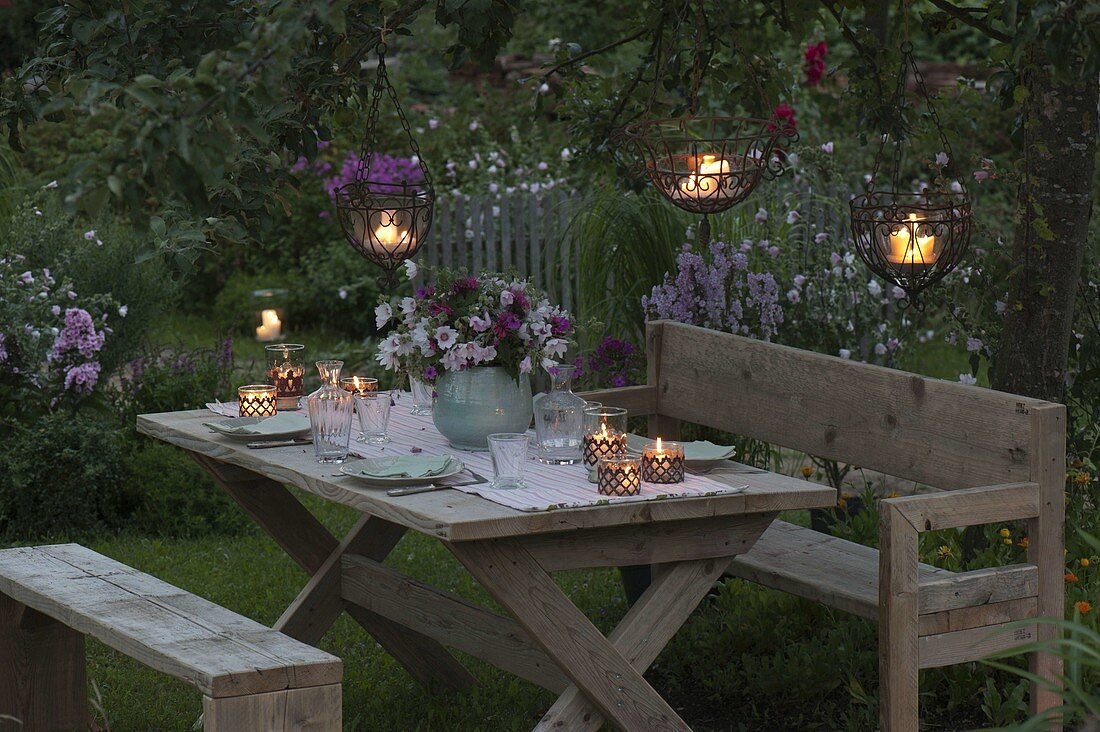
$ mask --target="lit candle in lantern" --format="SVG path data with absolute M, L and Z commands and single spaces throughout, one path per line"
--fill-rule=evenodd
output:
M 277 412 L 276 386 L 272 385 L 247 385 L 238 387 L 239 413 L 241 417 L 265 417 L 274 416 Z
M 363 394 L 370 392 L 377 391 L 378 380 L 373 378 L 362 378 L 358 376 L 341 378 L 341 385 L 346 391 L 354 393 Z
M 918 218 L 916 213 L 910 213 L 905 221 L 897 225 L 889 234 L 890 251 L 886 258 L 890 263 L 915 266 L 931 265 L 936 261 L 937 255 L 935 251 L 935 236 L 931 234 L 924 236 L 918 235 L 918 227 L 923 224 L 923 220 Z
M 726 185 L 726 179 L 730 174 L 731 168 L 728 160 L 711 154 L 704 154 L 696 172 L 691 173 L 686 180 L 682 180 L 679 185 L 681 194 L 686 197 L 698 199 L 710 198 L 717 195 Z
M 641 485 L 641 472 L 640 463 L 637 458 L 626 456 L 614 456 L 601 459 L 598 464 L 597 490 L 601 495 L 616 496 L 630 496 L 639 494 Z
M 613 430 L 609 430 L 606 422 L 602 422 L 599 431 L 589 433 L 583 437 L 582 450 L 584 461 L 588 466 L 593 466 L 603 457 L 620 455 L 626 452 L 626 435 Z
M 641 466 L 642 478 L 645 482 L 666 484 L 671 483 L 678 483 L 684 481 L 684 452 L 682 447 L 679 443 L 671 442 L 662 443 L 662 439 L 658 437 L 656 442 L 647 444 L 643 450 Z
M 415 238 L 410 230 L 399 225 L 396 221 L 404 215 L 400 211 L 387 210 L 380 213 L 377 218 L 377 224 L 373 230 L 373 235 L 369 237 L 363 236 L 362 241 L 366 244 L 372 242 L 381 247 L 390 254 L 395 255 L 403 254 L 413 249 L 415 245 Z
M 264 309 L 261 313 L 261 325 L 256 328 L 256 338 L 261 341 L 271 341 L 276 340 L 281 337 L 281 322 L 275 309 Z
M 265 347 L 267 358 L 267 376 L 269 383 L 274 384 L 277 390 L 277 404 L 279 410 L 295 410 L 299 408 L 299 399 L 304 393 L 304 382 L 305 366 L 303 358 L 305 347 L 301 344 L 282 343 Z

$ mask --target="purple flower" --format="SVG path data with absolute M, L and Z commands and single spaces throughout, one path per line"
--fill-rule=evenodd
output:
M 428 366 L 423 370 L 423 375 L 425 380 L 432 381 L 437 378 L 438 372 L 435 366 Z
M 102 348 L 105 338 L 105 333 L 96 331 L 92 317 L 87 311 L 80 308 L 68 308 L 65 314 L 65 324 L 56 339 L 50 354 L 50 359 L 56 361 L 61 359 L 68 353 L 76 351 L 86 359 L 90 359 Z
M 98 380 L 101 367 L 99 363 L 93 361 L 74 366 L 66 370 L 64 385 L 66 390 L 87 394 L 91 393 Z
M 968 337 L 966 343 L 966 347 L 968 352 L 976 352 L 981 350 L 983 346 L 983 340 L 973 337 Z
M 567 333 L 572 327 L 569 319 L 564 316 L 556 315 L 551 317 L 552 334 L 560 336 Z
M 456 279 L 451 287 L 456 295 L 465 292 L 476 291 L 479 285 L 479 281 L 477 277 L 473 276 L 467 276 L 467 277 Z
M 3 363 L 7 361 L 9 357 L 8 353 L 5 347 L 5 343 L 6 337 L 4 333 L 0 333 L 0 363 Z
M 511 312 L 505 311 L 498 317 L 497 324 L 497 330 L 502 336 L 508 332 L 518 330 L 521 324 L 520 318 L 515 314 Z
M 435 296 L 435 288 L 431 286 L 417 288 L 415 292 L 415 297 L 422 300 Z

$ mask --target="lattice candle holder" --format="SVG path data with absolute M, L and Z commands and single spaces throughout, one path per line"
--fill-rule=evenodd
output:
M 602 458 L 598 463 L 597 489 L 600 494 L 610 496 L 630 496 L 639 494 L 641 486 L 641 462 L 638 458 L 625 455 Z
M 586 465 L 594 467 L 601 459 L 625 454 L 627 442 L 626 435 L 626 424 L 627 410 L 622 408 L 600 406 L 586 407 L 584 411 L 584 433 L 582 443 L 582 457 Z
M 305 368 L 304 355 L 305 345 L 285 343 L 265 346 L 267 358 L 267 377 L 277 390 L 277 408 L 284 411 L 300 409 L 300 399 L 304 393 L 304 382 Z
M 680 443 L 672 442 L 664 442 L 659 438 L 654 442 L 649 443 L 644 447 L 641 462 L 641 477 L 643 481 L 651 483 L 662 484 L 681 483 L 684 479 L 684 472 L 685 460 L 683 447 Z
M 277 391 L 275 385 L 245 385 L 238 388 L 239 411 L 240 417 L 267 417 L 277 415 Z

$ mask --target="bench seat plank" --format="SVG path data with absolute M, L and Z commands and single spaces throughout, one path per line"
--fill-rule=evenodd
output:
M 0 592 L 159 671 L 188 682 L 209 697 L 217 698 L 341 683 L 342 663 L 338 658 L 282 634 L 263 625 L 77 544 L 17 548 L 0 551 Z
M 747 554 L 736 556 L 726 573 L 874 620 L 879 618 L 878 573 L 880 552 L 876 549 L 782 521 L 775 521 Z M 1035 596 L 1037 592 L 1037 568 L 1031 565 L 1016 565 L 958 573 L 921 563 L 919 567 L 920 613 L 932 613 Z

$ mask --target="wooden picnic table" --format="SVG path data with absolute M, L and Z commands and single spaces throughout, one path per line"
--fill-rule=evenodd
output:
M 685 730 L 689 727 L 641 676 L 736 556 L 749 550 L 781 510 L 833 506 L 836 494 L 832 488 L 731 462 L 718 479 L 749 485 L 742 493 L 626 503 L 533 512 L 516 510 L 454 489 L 396 497 L 338 474 L 334 466 L 315 463 L 311 445 L 255 450 L 217 435 L 203 425 L 212 414 L 203 410 L 138 416 L 138 431 L 185 449 L 311 578 L 274 628 L 315 645 L 345 609 L 426 688 L 443 691 L 462 690 L 477 682 L 444 646 L 456 648 L 561 695 L 535 729 L 597 730 L 605 719 L 626 730 Z M 655 564 L 653 583 L 606 638 L 554 582 L 551 573 L 557 570 Z M 408 529 L 438 539 L 512 616 L 503 616 L 386 566 L 383 561 Z M 364 514 L 342 540 L 334 537 L 286 487 L 290 485 L 355 509 Z M 392 419 L 401 419 L 405 409 L 397 408 Z

